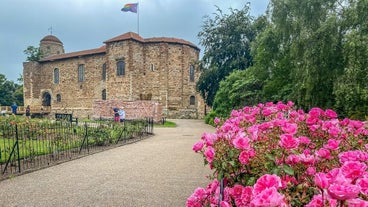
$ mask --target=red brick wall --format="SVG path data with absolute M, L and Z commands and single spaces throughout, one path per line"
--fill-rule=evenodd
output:
M 93 104 L 93 113 L 92 118 L 97 119 L 101 118 L 108 119 L 106 118 L 113 119 L 113 108 L 117 108 L 124 107 L 126 114 L 126 119 L 136 119 L 150 117 L 154 118 L 154 122 L 160 122 L 162 119 L 162 107 L 160 103 L 153 101 L 132 101 L 112 100 L 96 100 Z

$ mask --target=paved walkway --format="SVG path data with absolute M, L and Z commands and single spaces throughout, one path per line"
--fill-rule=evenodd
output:
M 155 207 L 178 207 L 185 206 L 186 200 L 198 186 L 204 187 L 210 182 L 204 177 L 210 174 L 208 166 L 204 167 L 202 157 L 191 150 L 193 144 L 200 139 L 203 132 L 214 132 L 214 128 L 204 124 L 202 120 L 173 120 L 179 126 L 175 128 L 154 128 L 155 136 L 138 142 L 113 149 L 31 173 L 5 180 L 0 182 L 0 206 L 8 207 L 13 206 L 23 207 L 27 206 L 42 207 L 50 206 L 55 207 L 94 206 Z

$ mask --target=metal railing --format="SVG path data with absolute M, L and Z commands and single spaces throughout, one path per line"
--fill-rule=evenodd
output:
M 106 121 L 100 121 L 81 122 L 77 125 L 72 123 L 63 121 L 55 122 L 23 123 L 15 123 L 13 122 L 0 124 L 0 180 L 16 175 L 54 165 L 58 163 L 67 161 L 115 147 L 141 140 L 153 133 L 153 118 L 148 118 L 144 120 L 128 120 L 122 124 Z

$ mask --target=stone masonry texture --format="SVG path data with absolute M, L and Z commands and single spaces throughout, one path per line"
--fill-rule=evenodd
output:
M 162 117 L 173 118 L 187 118 L 194 119 L 203 117 L 205 108 L 204 101 L 196 90 L 196 86 L 200 73 L 197 66 L 199 59 L 199 48 L 190 42 L 175 38 L 150 38 L 144 39 L 135 33 L 129 32 L 108 40 L 100 48 L 68 53 L 64 53 L 63 43 L 56 37 L 49 34 L 40 41 L 40 47 L 46 54 L 40 61 L 23 63 L 24 90 L 24 105 L 39 106 L 51 106 L 51 118 L 53 113 L 71 113 L 76 117 L 81 118 L 107 116 L 112 113 L 110 105 L 119 104 L 127 105 L 131 113 L 126 115 L 136 118 L 143 118 L 147 116 L 155 116 L 156 121 Z M 124 73 L 119 75 L 117 66 L 118 62 L 123 62 Z M 189 72 L 191 67 L 195 69 L 192 74 Z M 191 81 L 191 75 L 195 79 Z

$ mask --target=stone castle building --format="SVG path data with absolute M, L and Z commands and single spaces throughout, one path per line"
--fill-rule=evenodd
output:
M 24 94 L 24 105 L 39 106 L 50 106 L 52 113 L 71 113 L 78 118 L 111 116 L 111 108 L 121 104 L 127 108 L 127 118 L 135 116 L 151 116 L 150 112 L 170 118 L 203 118 L 205 108 L 203 100 L 196 90 L 196 85 L 199 75 L 196 64 L 198 62 L 200 49 L 195 45 L 185 40 L 174 38 L 143 38 L 135 33 L 129 32 L 105 41 L 101 47 L 94 49 L 65 53 L 63 44 L 56 36 L 50 35 L 45 36 L 40 42 L 40 47 L 43 57 L 40 61 L 28 62 L 23 62 Z M 140 112 L 149 110 L 148 114 Z

